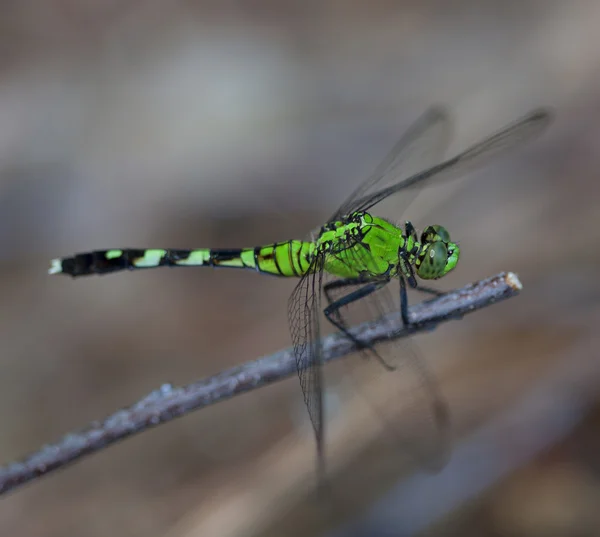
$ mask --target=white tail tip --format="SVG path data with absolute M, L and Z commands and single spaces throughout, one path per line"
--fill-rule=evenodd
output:
M 62 272 L 62 264 L 61 259 L 57 258 L 52 260 L 51 261 L 51 265 L 48 271 L 48 274 L 57 274 Z

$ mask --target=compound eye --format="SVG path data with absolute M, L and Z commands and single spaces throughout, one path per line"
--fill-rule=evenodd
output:
M 433 226 L 440 240 L 446 243 L 450 242 L 450 235 L 446 228 L 442 226 L 438 225 Z
M 436 279 L 444 275 L 448 256 L 448 251 L 446 246 L 443 242 L 435 241 L 437 242 L 430 243 L 424 250 L 419 267 L 417 272 L 420 278 L 425 279 Z
M 421 236 L 421 243 L 427 243 L 439 241 L 446 242 L 450 242 L 450 235 L 448 231 L 443 226 L 437 225 L 432 225 L 424 229 Z

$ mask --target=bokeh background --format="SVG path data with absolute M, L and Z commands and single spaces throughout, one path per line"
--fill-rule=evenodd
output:
M 552 106 L 557 117 L 541 138 L 461 180 L 424 192 L 405 215 L 419 228 L 433 221 L 445 224 L 463 247 L 460 268 L 440 285 L 448 289 L 506 270 L 517 272 L 525 288 L 520 296 L 415 339 L 452 409 L 455 447 L 448 466 L 436 476 L 410 470 L 385 438 L 385 429 L 349 384 L 345 366 L 327 368 L 333 492 L 326 500 L 314 494 L 314 442 L 296 377 L 204 410 L 138 436 L 6 496 L 0 503 L 0 534 L 14 536 L 212 536 L 287 535 L 385 536 L 414 534 L 515 536 L 598 535 L 600 490 L 600 365 L 598 360 L 600 195 L 600 3 L 587 0 L 300 2 L 109 1 L 23 0 L 4 2 L 0 22 L 0 453 L 6 463 L 137 400 L 163 383 L 185 384 L 290 345 L 285 304 L 295 282 L 236 271 L 164 270 L 77 280 L 46 276 L 49 258 L 89 249 L 113 247 L 237 247 L 301 237 L 321 223 L 382 158 L 407 126 L 432 103 L 446 104 L 456 121 L 451 154 L 538 106 Z M 390 395 L 390 408 L 402 408 L 402 396 L 376 370 L 365 389 Z

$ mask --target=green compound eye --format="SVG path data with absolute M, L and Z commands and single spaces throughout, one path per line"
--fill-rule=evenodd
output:
M 444 275 L 446 274 L 455 268 L 458 262 L 460 254 L 460 249 L 457 244 L 449 242 L 447 245 L 447 249 L 448 253 L 446 265 L 444 271 Z
M 426 227 L 421 236 L 421 243 L 426 244 L 431 242 L 440 241 L 446 243 L 450 242 L 450 235 L 446 228 L 440 225 L 434 225 Z
M 434 225 L 433 227 L 438 235 L 442 241 L 446 243 L 450 242 L 450 235 L 446 228 L 442 226 L 438 225 Z
M 448 251 L 446 246 L 443 242 L 437 241 L 426 246 L 423 250 L 420 264 L 417 272 L 420 278 L 425 279 L 435 279 L 440 277 L 445 274 L 445 269 L 448 258 Z

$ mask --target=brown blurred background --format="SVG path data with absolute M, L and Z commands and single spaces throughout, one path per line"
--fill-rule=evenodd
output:
M 407 126 L 433 102 L 447 105 L 456 122 L 451 154 L 540 105 L 553 106 L 557 118 L 543 137 L 463 180 L 424 192 L 405 215 L 418 226 L 443 222 L 463 247 L 460 268 L 440 285 L 447 289 L 506 270 L 517 271 L 525 287 L 521 296 L 416 339 L 452 408 L 455 440 L 453 456 L 442 474 L 410 473 L 379 437 L 382 429 L 348 385 L 343 366 L 328 369 L 331 473 L 335 491 L 327 501 L 314 496 L 314 442 L 296 377 L 139 435 L 0 500 L 0 534 L 14 536 L 168 536 L 326 535 L 353 536 L 432 535 L 583 536 L 600 534 L 600 419 L 598 363 L 600 195 L 600 2 L 505 1 L 244 2 L 72 1 L 12 0 L 4 3 L 0 17 L 0 428 L 0 458 L 6 463 L 135 401 L 164 382 L 184 384 L 290 345 L 285 304 L 295 282 L 235 271 L 163 270 L 75 280 L 46 276 L 48 259 L 82 250 L 115 247 L 237 247 L 301 237 L 323 221 L 384 156 Z

